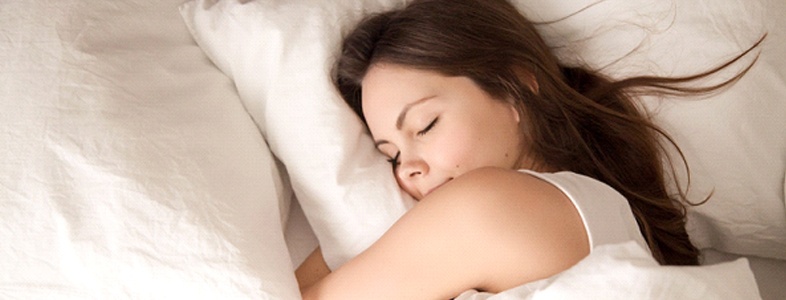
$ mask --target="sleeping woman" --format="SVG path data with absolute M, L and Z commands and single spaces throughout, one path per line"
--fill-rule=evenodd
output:
M 557 274 L 580 261 L 599 245 L 635 241 L 650 251 L 658 263 L 672 265 L 698 265 L 699 250 L 692 245 L 685 228 L 685 207 L 690 204 L 683 195 L 670 195 L 664 177 L 665 148 L 674 142 L 641 112 L 630 91 L 688 95 L 712 91 L 736 81 L 745 71 L 717 86 L 687 89 L 678 84 L 708 76 L 741 58 L 745 53 L 717 69 L 683 78 L 636 77 L 613 82 L 590 70 L 561 65 L 531 24 L 506 0 L 417 0 L 402 9 L 365 18 L 345 39 L 335 69 L 335 83 L 342 95 L 367 126 L 379 151 L 388 156 L 400 187 L 420 201 L 368 249 L 331 274 L 317 249 L 296 272 L 306 299 L 449 299 L 468 289 L 498 292 Z

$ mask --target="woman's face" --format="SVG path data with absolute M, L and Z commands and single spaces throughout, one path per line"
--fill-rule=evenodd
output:
M 527 166 L 528 159 L 523 156 L 519 123 L 521 119 L 515 108 L 510 104 L 494 99 L 467 77 L 447 77 L 437 73 L 388 64 L 376 64 L 370 68 L 362 83 L 362 107 L 367 123 L 378 149 L 394 161 L 394 171 L 399 185 L 416 199 L 421 199 L 443 184 L 467 172 L 478 168 L 491 166 L 512 169 Z

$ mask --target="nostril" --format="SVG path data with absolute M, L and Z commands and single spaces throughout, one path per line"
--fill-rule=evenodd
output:
M 410 173 L 410 177 L 414 177 L 414 176 L 422 174 L 420 171 L 414 171 Z

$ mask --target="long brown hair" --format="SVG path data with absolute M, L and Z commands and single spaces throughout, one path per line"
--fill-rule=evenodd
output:
M 663 162 L 667 158 L 666 145 L 679 149 L 670 137 L 638 109 L 632 93 L 650 92 L 682 95 L 710 92 L 738 80 L 750 67 L 718 85 L 691 89 L 680 85 L 712 74 L 735 62 L 753 49 L 755 45 L 726 64 L 695 76 L 672 78 L 641 76 L 613 82 L 598 73 L 579 67 L 567 67 L 560 64 L 531 23 L 505 0 L 416 0 L 403 9 L 375 15 L 364 20 L 345 39 L 334 70 L 334 82 L 344 99 L 365 122 L 361 104 L 361 82 L 370 66 L 382 62 L 437 72 L 447 76 L 464 76 L 471 79 L 494 98 L 512 103 L 527 122 L 521 122 L 529 153 L 535 160 L 557 170 L 567 170 L 592 177 L 609 185 L 625 196 L 654 257 L 662 264 L 698 265 L 699 251 L 690 241 L 685 228 L 687 200 L 683 192 L 675 196 L 670 195 L 665 182 Z M 533 78 L 538 88 L 530 86 Z

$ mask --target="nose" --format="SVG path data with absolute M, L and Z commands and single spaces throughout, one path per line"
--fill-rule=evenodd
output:
M 424 176 L 428 174 L 429 169 L 428 165 L 423 159 L 414 157 L 406 157 L 402 154 L 400 158 L 400 164 L 398 167 L 397 174 L 400 180 L 407 181 L 411 181 Z
M 396 170 L 396 178 L 399 185 L 409 194 L 418 200 L 423 197 L 422 192 L 418 188 L 419 184 L 425 176 L 429 175 L 429 166 L 424 159 L 416 156 L 405 155 L 402 153 L 399 158 L 400 163 Z

